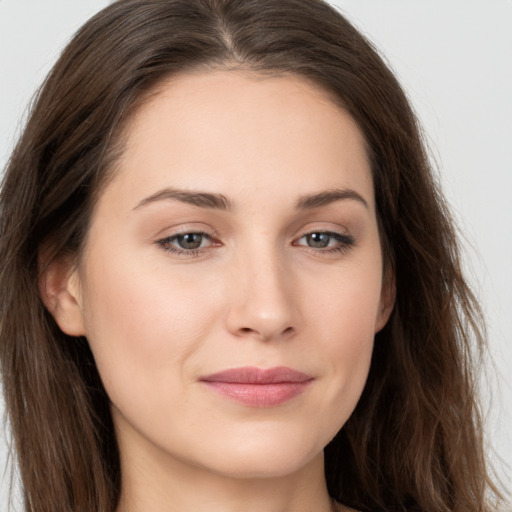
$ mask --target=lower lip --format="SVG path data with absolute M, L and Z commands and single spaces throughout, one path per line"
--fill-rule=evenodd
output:
M 300 382 L 259 384 L 203 381 L 207 386 L 215 392 L 245 405 L 253 407 L 271 407 L 280 405 L 290 400 L 304 392 L 311 382 L 309 379 L 308 381 Z

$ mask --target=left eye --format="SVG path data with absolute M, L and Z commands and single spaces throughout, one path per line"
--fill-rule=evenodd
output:
M 181 249 L 186 249 L 191 250 L 200 248 L 202 245 L 204 240 L 206 240 L 206 236 L 201 233 L 186 233 L 188 234 L 178 235 L 175 237 L 175 241 Z
M 349 236 L 331 232 L 313 232 L 305 235 L 298 239 L 295 245 L 300 245 L 315 249 L 341 249 L 350 247 L 355 241 Z

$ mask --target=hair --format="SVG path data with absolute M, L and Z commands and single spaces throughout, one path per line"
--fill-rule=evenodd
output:
M 38 93 L 25 129 L 7 165 L 0 195 L 0 359 L 6 405 L 22 480 L 25 506 L 28 512 L 113 512 L 117 506 L 121 484 L 120 459 L 108 400 L 86 340 L 64 335 L 43 303 L 37 283 L 46 263 L 63 255 L 79 257 L 97 196 L 113 171 L 122 148 L 123 130 L 138 107 L 158 85 L 171 76 L 191 70 L 239 69 L 262 74 L 291 74 L 311 81 L 323 89 L 354 118 L 365 138 L 372 169 L 379 226 L 388 277 L 396 283 L 396 303 L 388 325 L 377 334 L 368 381 L 354 413 L 325 449 L 325 471 L 329 493 L 334 499 L 362 511 L 482 512 L 490 509 L 488 496 L 498 496 L 486 469 L 476 388 L 476 371 L 485 347 L 480 310 L 462 275 L 456 236 L 450 215 L 436 183 L 415 116 L 400 85 L 374 48 L 339 12 L 321 0 L 119 0 L 86 22 L 67 46 Z

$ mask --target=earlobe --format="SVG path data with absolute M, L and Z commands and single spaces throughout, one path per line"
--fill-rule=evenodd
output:
M 379 306 L 379 310 L 377 314 L 375 329 L 375 333 L 384 328 L 388 321 L 395 305 L 396 289 L 396 284 L 394 276 L 393 274 L 385 278 L 382 288 Z
M 39 279 L 39 288 L 42 299 L 45 305 L 63 332 L 71 336 L 83 336 L 86 334 L 83 318 L 80 294 L 80 284 L 77 271 L 73 266 L 68 258 L 63 257 L 61 258 L 56 258 L 47 265 L 42 272 Z

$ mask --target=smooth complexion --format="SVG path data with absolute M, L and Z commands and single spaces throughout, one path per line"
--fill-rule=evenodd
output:
M 162 85 L 134 116 L 127 130 L 127 143 L 116 173 L 100 195 L 77 271 L 56 262 L 47 273 L 45 297 L 61 328 L 70 335 L 86 335 L 111 402 L 121 452 L 123 487 L 119 511 L 325 512 L 331 509 L 323 474 L 323 449 L 353 412 L 367 378 L 375 333 L 385 325 L 392 307 L 393 291 L 383 284 L 383 266 L 370 169 L 361 133 L 349 115 L 333 104 L 322 90 L 294 76 L 264 77 L 237 71 L 210 71 L 178 76 Z M 293 376 L 306 376 L 294 389 Z

